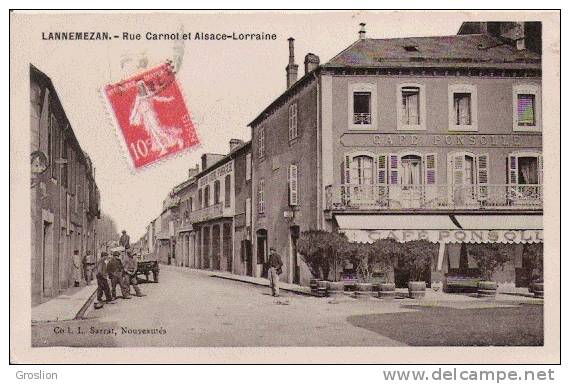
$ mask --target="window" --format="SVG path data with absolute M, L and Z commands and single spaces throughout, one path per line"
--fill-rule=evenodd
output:
M 349 103 L 348 108 L 348 128 L 354 130 L 376 130 L 376 85 L 367 83 L 353 83 L 348 86 L 349 95 L 348 96 Z
M 259 129 L 258 138 L 258 156 L 259 158 L 263 158 L 265 155 L 265 129 L 266 128 L 262 127 Z
M 298 166 L 295 164 L 291 164 L 288 168 L 288 184 L 289 206 L 298 206 Z
M 509 169 L 508 184 L 527 185 L 537 185 L 542 184 L 543 171 L 542 166 L 542 155 L 535 153 L 519 153 L 509 155 Z
M 448 158 L 449 164 L 449 184 L 456 185 L 484 185 L 488 184 L 489 154 L 475 154 L 467 152 L 457 152 L 455 153 L 451 153 Z
M 188 211 L 191 212 L 194 210 L 193 205 L 193 198 L 191 197 L 189 197 L 187 205 L 188 205 Z
M 258 212 L 259 214 L 263 214 L 265 210 L 264 191 L 264 180 L 262 177 L 259 181 L 258 188 Z
M 449 130 L 454 131 L 477 131 L 477 97 L 476 88 L 471 85 L 460 85 L 456 84 L 449 87 L 449 98 L 450 102 L 449 109 Z
M 246 198 L 245 205 L 245 211 L 246 223 L 246 227 L 251 227 L 251 198 Z
M 373 184 L 373 154 L 364 153 L 357 153 L 347 154 L 345 157 L 345 184 L 368 185 Z
M 251 180 L 252 166 L 252 158 L 251 153 L 247 153 L 246 156 L 246 181 L 247 181 Z
M 218 180 L 217 179 L 214 183 L 214 204 L 216 204 L 220 203 L 220 181 Z
M 203 193 L 202 189 L 199 189 L 198 192 L 198 209 L 200 209 L 204 207 L 203 204 Z
M 58 128 L 58 123 L 55 115 L 51 114 L 50 116 L 48 128 L 48 159 L 50 167 L 51 173 L 51 177 L 55 179 L 57 177 L 56 168 L 57 151 L 56 139 Z
M 204 189 L 204 197 L 203 195 L 204 201 L 204 207 L 209 207 L 210 205 L 210 187 L 208 184 Z
M 397 89 L 398 95 L 398 130 L 426 130 L 426 112 L 425 89 L 424 85 L 411 83 L 409 84 L 400 84 Z
M 231 176 L 229 173 L 227 176 L 226 174 L 224 181 L 225 195 L 224 199 L 225 203 L 225 207 L 230 207 L 231 205 Z
M 371 124 L 371 92 L 355 92 L 353 96 L 354 98 L 354 105 L 353 124 Z
M 295 102 L 289 106 L 289 115 L 288 128 L 289 140 L 293 140 L 293 139 L 297 138 L 298 134 L 297 121 L 297 103 Z
M 538 86 L 532 85 L 517 85 L 513 87 L 513 131 L 541 131 L 540 118 L 540 105 L 539 90 Z

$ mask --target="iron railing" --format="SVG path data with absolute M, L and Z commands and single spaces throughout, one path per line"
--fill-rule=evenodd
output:
M 202 222 L 222 217 L 223 215 L 223 203 L 219 203 L 203 208 L 189 213 L 189 221 L 192 223 Z
M 371 113 L 354 113 L 353 116 L 353 124 L 357 125 L 370 124 L 371 124 Z
M 521 185 L 401 185 L 397 184 L 387 185 L 331 185 L 326 188 L 326 209 L 333 210 L 360 209 L 365 210 L 426 209 L 434 210 L 441 209 L 524 209 L 541 210 L 543 206 L 543 186 L 535 184 Z

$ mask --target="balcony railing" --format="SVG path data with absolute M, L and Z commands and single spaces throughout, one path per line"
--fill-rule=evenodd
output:
M 353 124 L 358 125 L 371 124 L 371 113 L 354 113 L 353 118 Z
M 520 209 L 541 210 L 543 206 L 543 185 L 537 185 L 383 185 L 335 185 L 326 187 L 326 202 L 328 210 L 383 210 L 416 209 L 442 210 L 457 209 L 468 209 L 488 210 L 499 209 Z
M 223 215 L 223 203 L 217 203 L 217 204 L 191 212 L 190 213 L 189 218 L 192 223 L 202 222 L 222 217 Z

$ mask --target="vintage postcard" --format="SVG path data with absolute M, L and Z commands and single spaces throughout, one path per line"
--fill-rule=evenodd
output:
M 71 12 L 13 11 L 10 15 L 10 133 L 11 213 L 10 232 L 11 362 L 18 363 L 556 363 L 560 361 L 560 27 L 558 11 L 471 12 L 467 11 L 242 11 L 111 11 Z

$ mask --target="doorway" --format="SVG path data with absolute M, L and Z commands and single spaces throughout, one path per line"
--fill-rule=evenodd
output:
M 300 230 L 299 226 L 295 225 L 295 226 L 290 227 L 290 235 L 291 255 L 290 253 L 291 261 L 291 280 L 293 284 L 300 284 L 300 270 L 298 262 L 297 242 L 299 238 L 300 234 Z
M 252 249 L 252 244 L 250 240 L 244 240 L 242 243 L 246 267 L 246 275 L 249 276 L 253 276 L 253 270 Z
M 53 258 L 53 224 L 47 221 L 43 221 L 42 248 L 42 293 L 44 297 L 48 297 L 52 296 L 52 278 L 50 265 L 51 265 Z
M 267 259 L 267 232 L 264 228 L 257 231 L 257 272 L 261 278 L 262 277 L 266 276 L 266 271 L 264 267 L 265 263 Z

